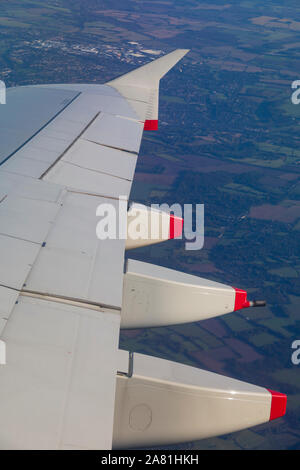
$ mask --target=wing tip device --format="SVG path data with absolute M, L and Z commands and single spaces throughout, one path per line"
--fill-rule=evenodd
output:
M 125 98 L 132 100 L 132 104 L 140 118 L 144 124 L 144 130 L 149 131 L 158 131 L 159 97 L 159 87 L 160 79 L 164 77 L 168 71 L 174 67 L 189 51 L 188 49 L 178 49 L 157 59 L 107 83 L 107 85 L 111 86 L 121 93 Z M 140 102 L 142 101 L 146 103 L 146 107 L 142 108 L 133 101 Z

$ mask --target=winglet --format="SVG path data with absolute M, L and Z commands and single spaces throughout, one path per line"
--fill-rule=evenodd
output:
M 159 85 L 160 79 L 179 61 L 190 51 L 186 49 L 178 49 L 124 75 L 107 83 L 107 85 L 111 86 L 118 90 L 123 96 L 131 101 L 131 105 L 135 101 L 145 101 L 148 105 L 142 114 L 139 107 L 134 107 L 145 124 L 145 130 L 158 130 Z
M 181 60 L 189 51 L 184 49 L 178 49 L 153 61 L 120 77 L 109 82 L 107 84 L 115 87 L 124 86 L 130 86 L 154 89 L 158 86 L 159 81 L 171 68 L 175 66 L 177 62 Z

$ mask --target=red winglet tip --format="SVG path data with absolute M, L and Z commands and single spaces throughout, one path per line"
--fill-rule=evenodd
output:
M 234 286 L 235 294 L 235 300 L 234 311 L 236 311 L 245 308 L 250 307 L 250 303 L 247 299 L 247 292 L 241 289 L 235 288 Z
M 175 239 L 173 238 L 181 237 L 183 231 L 183 227 L 184 221 L 183 219 L 170 214 L 170 224 L 169 239 Z
M 284 394 L 268 389 L 272 396 L 270 415 L 269 421 L 270 419 L 270 421 L 281 417 L 285 415 L 286 411 L 287 400 L 287 396 Z
M 157 131 L 158 129 L 158 120 L 146 120 L 144 124 L 144 130 L 147 131 Z

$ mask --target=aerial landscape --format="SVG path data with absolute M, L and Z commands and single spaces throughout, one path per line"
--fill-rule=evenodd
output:
M 279 421 L 233 434 L 172 447 L 178 449 L 300 449 L 300 366 L 292 363 L 292 343 L 300 338 L 300 137 L 299 127 L 300 106 L 292 102 L 292 83 L 300 78 L 300 6 L 298 1 L 260 0 L 151 0 L 67 0 L 23 1 L 5 0 L 0 9 L 0 78 L 8 87 L 54 83 L 104 83 L 177 48 L 190 49 L 189 54 L 161 81 L 159 131 L 144 134 L 130 200 L 148 205 L 155 203 L 205 204 L 205 244 L 201 251 L 186 251 L 182 239 L 131 251 L 125 256 L 175 269 L 247 290 L 250 298 L 267 299 L 267 308 L 245 310 L 195 324 L 121 332 L 120 348 L 180 362 L 280 391 L 288 395 L 287 415 Z

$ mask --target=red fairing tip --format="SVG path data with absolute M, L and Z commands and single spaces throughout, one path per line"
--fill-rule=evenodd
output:
M 285 415 L 286 411 L 287 400 L 287 396 L 284 394 L 274 391 L 268 389 L 272 396 L 271 406 L 270 417 L 270 421 L 281 417 Z
M 250 307 L 250 303 L 247 299 L 247 292 L 243 290 L 236 288 L 234 288 L 236 293 L 235 294 L 235 302 L 234 311 L 236 311 L 245 308 Z
M 144 130 L 147 131 L 157 131 L 158 129 L 158 120 L 146 120 L 144 124 Z
M 181 236 L 183 231 L 183 226 L 184 220 L 171 214 L 170 215 L 170 228 L 169 239 L 173 239 Z

